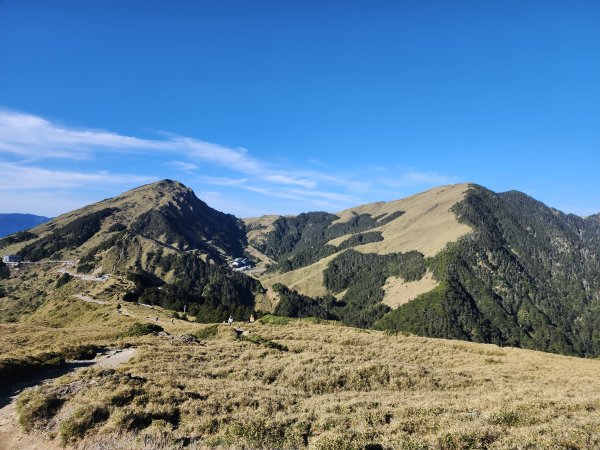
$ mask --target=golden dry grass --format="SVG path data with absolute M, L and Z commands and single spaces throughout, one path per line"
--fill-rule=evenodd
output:
M 457 184 L 435 188 L 397 201 L 371 203 L 337 213 L 341 221 L 349 220 L 353 214 L 370 214 L 374 217 L 399 211 L 406 212 L 402 216 L 375 230 L 382 231 L 383 241 L 357 246 L 356 250 L 367 253 L 385 254 L 415 250 L 420 252 L 427 256 L 433 256 L 443 249 L 448 243 L 456 240 L 471 231 L 470 227 L 459 223 L 450 208 L 464 199 L 471 184 Z
M 336 254 L 323 258 L 314 264 L 291 271 L 283 273 L 267 273 L 258 277 L 263 286 L 269 289 L 276 283 L 280 283 L 285 285 L 289 288 L 297 291 L 305 295 L 316 297 L 325 295 L 328 292 L 324 285 L 323 274 L 329 262 L 337 256 Z
M 273 224 L 276 220 L 283 216 L 277 215 L 265 215 L 260 217 L 254 218 L 247 218 L 243 219 L 244 222 L 247 228 L 247 232 L 248 240 L 252 241 L 257 240 L 259 241 L 263 239 L 266 234 L 273 230 Z
M 214 336 L 194 344 L 157 337 L 142 340 L 136 356 L 114 373 L 93 369 L 63 378 L 44 391 L 48 396 L 60 389 L 74 388 L 48 431 L 78 443 L 80 438 L 67 433 L 96 411 L 101 411 L 103 419 L 84 426 L 82 445 L 92 448 L 102 442 L 110 448 L 147 448 L 150 441 L 157 448 L 178 448 L 189 442 L 193 448 L 300 448 L 329 449 L 352 448 L 436 448 L 440 449 L 477 448 L 559 448 L 570 449 L 600 447 L 600 362 L 495 346 L 401 335 L 393 336 L 326 323 L 282 319 L 278 325 L 256 323 L 243 325 L 250 333 L 248 338 L 237 338 L 233 329 L 224 325 L 212 326 Z
M 382 303 L 394 309 L 414 299 L 419 295 L 433 290 L 439 284 L 433 277 L 433 275 L 429 270 L 421 280 L 413 281 L 406 281 L 401 278 L 393 276 L 388 278 L 383 288 L 385 294 Z

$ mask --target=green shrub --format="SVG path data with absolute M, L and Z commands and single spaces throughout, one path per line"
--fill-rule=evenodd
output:
M 120 336 L 125 337 L 133 337 L 146 335 L 160 332 L 165 330 L 162 327 L 156 324 L 148 323 L 138 323 L 136 322 L 124 333 Z
M 67 347 L 60 352 L 63 357 L 68 360 L 90 360 L 95 358 L 96 356 L 103 348 L 98 346 L 89 344 L 90 345 L 82 345 Z
M 59 288 L 63 286 L 73 279 L 73 277 L 68 273 L 65 272 L 58 278 L 55 284 L 56 288 Z
M 96 266 L 96 264 L 92 261 L 86 261 L 82 262 L 80 261 L 77 267 L 77 272 L 81 273 L 88 274 L 94 270 Z
M 493 415 L 489 422 L 495 425 L 499 425 L 508 427 L 512 427 L 520 425 L 523 421 L 521 415 L 515 411 L 505 410 L 501 410 Z
M 125 224 L 120 223 L 114 223 L 108 228 L 107 232 L 110 233 L 124 231 L 128 228 L 124 225 Z
M 2 261 L 0 261 L 0 279 L 5 279 L 9 278 L 10 274 L 10 272 L 8 266 Z
M 271 315 L 266 315 L 262 317 L 258 320 L 258 321 L 263 324 L 276 325 L 286 325 L 290 323 L 292 319 L 286 317 Z
M 213 338 L 217 335 L 218 331 L 218 324 L 214 324 L 212 325 L 206 326 L 198 330 L 194 335 L 197 339 L 202 340 L 209 340 Z
M 59 228 L 55 229 L 52 233 L 22 248 L 20 254 L 26 259 L 32 261 L 38 261 L 49 256 L 53 259 L 60 259 L 60 251 L 70 248 L 75 248 L 81 245 L 87 241 L 100 230 L 103 218 L 104 219 L 118 210 L 114 208 L 108 208 L 90 213 L 80 217 Z
M 119 388 L 111 394 L 110 399 L 111 405 L 121 407 L 131 403 L 136 396 L 140 395 L 145 391 L 129 386 L 124 386 L 126 387 Z
M 439 450 L 487 449 L 499 438 L 499 433 L 494 430 L 481 429 L 470 431 L 465 431 L 453 433 L 448 433 L 442 436 L 439 441 Z
M 37 235 L 28 231 L 22 231 L 10 235 L 1 239 L 0 240 L 0 249 L 14 244 L 28 241 L 38 237 Z
M 382 239 L 378 232 L 364 233 L 363 232 L 383 225 L 401 216 L 403 212 L 399 211 L 386 216 L 373 217 L 368 214 L 356 214 L 348 220 L 342 222 L 332 223 L 340 219 L 336 215 L 324 212 L 310 212 L 291 217 L 280 217 L 273 224 L 273 229 L 265 235 L 264 241 L 253 243 L 258 249 L 275 260 L 279 263 L 269 270 L 279 270 L 284 272 L 306 266 L 335 253 L 341 249 L 370 242 L 375 242 Z M 349 234 L 355 235 L 338 247 L 327 244 L 331 240 Z
M 178 426 L 180 419 L 180 409 L 169 406 L 165 406 L 165 409 L 159 412 L 153 412 L 136 410 L 134 411 L 129 410 L 123 412 L 118 415 L 115 421 L 117 426 L 125 430 L 131 431 L 144 429 L 152 425 L 152 421 L 163 421 L 174 426 Z
M 36 371 L 43 367 L 61 366 L 66 361 L 62 355 L 54 352 L 50 352 L 48 353 L 44 353 L 33 356 L 25 356 L 17 358 L 8 358 L 0 360 L 0 380 L 2 377 L 19 376 L 26 375 Z
M 332 311 L 338 304 L 337 299 L 331 295 L 326 295 L 323 297 L 312 298 L 301 294 L 296 291 L 288 289 L 287 287 L 279 283 L 277 283 L 272 286 L 273 291 L 277 293 L 280 299 L 274 311 L 274 316 L 281 316 L 298 318 L 307 317 L 316 317 L 329 320 L 338 318 Z
M 151 279 L 150 274 L 141 272 L 127 274 L 129 278 L 136 284 L 135 292 L 139 294 L 139 301 L 146 304 L 157 305 L 169 310 L 182 311 L 187 308 L 187 313 L 196 317 L 196 321 L 200 323 L 210 323 L 221 322 L 231 315 L 235 317 L 249 317 L 253 311 L 255 302 L 255 293 L 260 291 L 262 287 L 258 281 L 242 273 L 231 270 L 227 267 L 204 261 L 193 254 L 176 255 L 170 254 L 164 255 L 158 252 L 153 256 L 152 264 L 164 273 L 171 272 L 174 278 L 173 282 L 161 286 L 162 282 L 155 277 Z

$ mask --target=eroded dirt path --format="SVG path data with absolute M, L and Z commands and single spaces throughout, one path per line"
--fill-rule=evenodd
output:
M 16 380 L 2 380 L 3 385 L 0 390 L 0 450 L 65 450 L 46 438 L 42 435 L 23 433 L 19 427 L 15 407 L 15 401 L 20 392 L 26 388 L 49 383 L 60 376 L 80 370 L 87 367 L 116 368 L 130 359 L 135 355 L 136 348 L 114 349 L 107 352 L 90 361 L 72 361 L 59 368 L 46 369 L 33 376 Z
M 73 297 L 77 298 L 83 301 L 88 303 L 92 303 L 96 304 L 103 305 L 109 304 L 109 302 L 97 300 L 87 295 L 81 294 L 74 294 Z

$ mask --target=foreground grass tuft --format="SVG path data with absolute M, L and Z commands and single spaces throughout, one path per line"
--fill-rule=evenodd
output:
M 270 315 L 265 315 L 259 319 L 259 322 L 263 324 L 276 325 L 288 325 L 293 319 L 289 318 L 289 317 Z
M 63 444 L 76 441 L 84 436 L 86 432 L 90 430 L 99 424 L 105 422 L 110 417 L 107 408 L 96 405 L 83 405 L 75 410 L 69 417 L 60 423 L 59 432 L 60 439 Z
M 133 337 L 142 336 L 155 333 L 158 333 L 165 330 L 160 325 L 149 323 L 134 323 L 126 332 L 122 334 L 122 337 Z
M 20 424 L 25 431 L 30 431 L 37 427 L 44 425 L 55 415 L 64 402 L 64 400 L 55 394 L 49 393 L 45 393 L 35 389 L 30 389 L 23 392 L 17 399 L 16 408 Z
M 269 339 L 266 339 L 260 336 L 256 335 L 250 335 L 246 336 L 241 336 L 241 339 L 245 341 L 250 342 L 256 345 L 285 352 L 289 350 L 286 346 L 278 343 Z
M 212 324 L 214 325 L 209 325 L 205 326 L 197 331 L 193 334 L 197 339 L 202 341 L 204 340 L 208 340 L 213 338 L 218 334 L 219 326 L 218 324 Z

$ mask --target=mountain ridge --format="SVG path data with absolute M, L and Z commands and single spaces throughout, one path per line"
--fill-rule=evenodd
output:
M 32 229 L 0 239 L 2 251 L 22 254 L 29 261 L 67 260 L 76 263 L 76 271 L 97 277 L 106 272 L 128 286 L 124 299 L 158 305 L 179 311 L 189 310 L 202 321 L 220 320 L 229 314 L 248 315 L 255 310 L 296 317 L 312 316 L 339 320 L 355 326 L 410 332 L 422 335 L 492 343 L 586 356 L 600 355 L 600 317 L 593 311 L 600 310 L 600 221 L 596 215 L 585 218 L 563 213 L 517 191 L 497 193 L 472 183 L 443 186 L 399 200 L 361 205 L 336 213 L 310 212 L 292 216 L 266 216 L 244 220 L 216 211 L 196 197 L 192 190 L 177 181 L 162 180 L 73 211 Z M 254 259 L 245 274 L 228 267 L 234 258 Z
M 105 199 L 61 215 L 46 223 L 29 230 L 29 234 L 22 234 L 19 242 L 0 240 L 0 246 L 11 252 L 25 252 L 25 256 L 34 260 L 53 256 L 47 253 L 54 247 L 39 242 L 53 235 L 69 233 L 64 227 L 92 227 L 87 236 L 81 236 L 71 243 L 71 248 L 56 247 L 63 255 L 54 259 L 82 258 L 88 251 L 88 260 L 94 257 L 89 252 L 95 250 L 106 253 L 107 249 L 98 249 L 108 241 L 114 241 L 110 247 L 119 244 L 125 252 L 131 255 L 124 260 L 129 264 L 132 259 L 141 263 L 146 259 L 147 246 L 167 252 L 186 252 L 197 251 L 219 260 L 229 256 L 242 256 L 246 238 L 242 225 L 234 216 L 216 211 L 195 196 L 192 190 L 177 181 L 163 180 L 136 188 L 112 198 Z M 115 254 L 103 255 L 99 264 L 106 273 L 120 266 L 126 267 Z
M 600 328 L 600 317 L 593 312 L 600 307 L 600 226 L 597 215 L 586 218 L 561 212 L 519 191 L 495 193 L 481 186 L 469 183 L 464 197 L 455 198 L 448 209 L 464 231 L 426 255 L 411 238 L 412 249 L 392 247 L 393 250 L 417 251 L 421 256 L 403 270 L 401 262 L 388 263 L 385 255 L 397 255 L 395 261 L 404 261 L 404 252 L 386 251 L 384 236 L 374 237 L 371 242 L 348 249 L 339 247 L 300 267 L 291 269 L 284 259 L 259 279 L 279 293 L 280 301 L 273 311 L 287 313 L 291 311 L 298 316 L 319 314 L 327 318 L 338 318 L 359 326 L 373 326 L 394 331 L 409 331 L 417 334 L 539 349 L 557 353 L 597 356 L 600 352 L 596 329 Z M 379 202 L 351 209 L 347 218 L 386 204 Z M 258 240 L 254 235 L 249 244 L 265 247 L 265 236 Z M 387 226 L 394 226 L 408 217 L 405 213 Z M 270 225 L 265 235 L 277 233 L 277 226 Z M 326 243 L 339 244 L 349 237 L 344 236 Z M 312 305 L 306 312 L 300 306 L 304 303 Z M 418 275 L 401 276 L 402 270 Z M 440 233 L 444 229 L 438 226 L 431 231 Z M 427 238 L 428 234 L 423 231 L 419 238 Z M 352 307 L 352 314 L 343 311 Z

